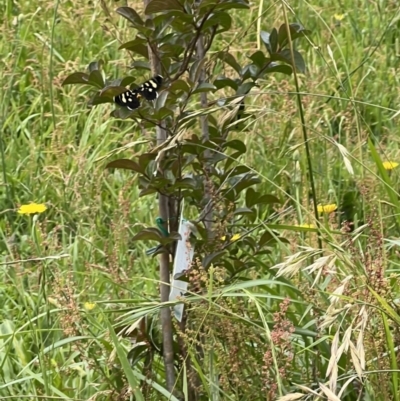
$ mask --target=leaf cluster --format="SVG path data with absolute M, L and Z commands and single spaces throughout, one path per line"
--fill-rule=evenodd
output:
M 294 67 L 300 72 L 305 72 L 304 60 L 298 51 L 294 50 L 293 58 L 287 44 L 308 32 L 299 24 L 282 25 L 268 33 L 262 30 L 261 37 L 267 52 L 259 50 L 249 56 L 250 63 L 243 65 L 226 49 L 217 52 L 211 57 L 198 58 L 196 46 L 201 34 L 207 53 L 216 35 L 232 28 L 231 10 L 249 7 L 246 0 L 208 1 L 198 3 L 152 0 L 145 9 L 145 14 L 153 17 L 144 20 L 132 7 L 122 7 L 116 10 L 131 25 L 137 36 L 119 47 L 132 53 L 134 71 L 150 68 L 149 48 L 158 59 L 167 82 L 154 104 L 145 103 L 137 112 L 119 108 L 112 112 L 112 118 L 129 118 L 136 122 L 136 127 L 149 128 L 162 124 L 171 137 L 161 150 L 144 153 L 135 159 L 121 159 L 112 161 L 107 167 L 127 169 L 137 173 L 140 196 L 163 194 L 177 204 L 175 220 L 179 217 L 182 201 L 189 208 L 197 234 L 195 241 L 196 249 L 201 252 L 201 263 L 206 268 L 218 261 L 229 273 L 229 279 L 257 265 L 256 256 L 270 252 L 268 248 L 281 239 L 264 224 L 275 217 L 273 206 L 281 201 L 272 194 L 263 194 L 253 188 L 261 181 L 251 168 L 236 162 L 246 155 L 246 146 L 241 139 L 227 139 L 230 132 L 243 129 L 242 121 L 256 116 L 243 114 L 246 97 L 261 78 L 273 73 L 291 74 Z M 92 106 L 113 102 L 113 98 L 126 90 L 127 86 L 135 89 L 135 78 L 129 75 L 118 79 L 104 79 L 103 61 L 90 63 L 88 73 L 76 72 L 65 79 L 63 85 L 83 84 L 92 86 L 97 91 L 88 104 Z M 180 236 L 172 231 L 167 238 L 156 228 L 145 228 L 132 239 L 158 242 L 155 254 L 172 251 L 171 245 Z M 199 93 L 225 92 L 233 89 L 233 96 L 221 98 L 200 109 L 196 100 Z M 208 121 L 208 138 L 202 138 L 196 132 L 200 116 L 206 116 Z M 213 231 L 206 230 L 207 211 L 212 207 Z M 219 65 L 223 65 L 226 74 L 213 77 Z M 206 67 L 211 79 L 200 80 L 201 73 Z M 238 224 L 247 228 L 238 230 Z M 235 233 L 238 239 L 230 240 Z

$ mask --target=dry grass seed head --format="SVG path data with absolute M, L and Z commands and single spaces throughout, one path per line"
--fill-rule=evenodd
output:
M 68 337 L 78 335 L 78 326 L 81 320 L 80 312 L 74 291 L 75 285 L 72 275 L 72 272 L 68 272 L 65 278 L 61 276 L 60 271 L 54 271 L 54 284 L 52 288 L 54 297 L 60 306 L 60 325 L 64 333 Z

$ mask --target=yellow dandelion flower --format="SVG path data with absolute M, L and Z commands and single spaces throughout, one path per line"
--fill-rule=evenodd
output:
M 329 214 L 337 210 L 337 205 L 335 204 L 331 204 L 323 205 L 319 204 L 317 207 L 318 212 L 321 213 Z
M 392 161 L 386 161 L 382 163 L 385 170 L 392 170 L 398 166 L 399 166 L 399 163 Z
M 96 304 L 95 303 L 85 302 L 84 304 L 84 308 L 88 311 L 89 311 L 93 310 L 96 306 Z
M 345 18 L 345 14 L 335 14 L 334 16 L 335 20 L 340 21 L 341 21 Z
M 219 238 L 222 239 L 220 240 L 225 241 L 226 240 L 226 236 L 225 235 Z
M 18 210 L 19 215 L 20 214 L 30 214 L 43 213 L 47 208 L 45 204 L 30 203 L 32 204 L 23 205 L 22 204 Z

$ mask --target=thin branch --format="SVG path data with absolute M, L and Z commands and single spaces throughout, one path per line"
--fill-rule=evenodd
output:
M 207 20 L 219 3 L 217 3 L 205 14 L 196 30 L 196 34 L 191 43 L 185 51 L 183 64 L 181 66 L 179 70 L 173 78 L 172 81 L 174 81 L 178 79 L 186 70 L 193 55 L 194 51 L 196 48 L 198 44 L 199 39 L 201 35 L 203 26 Z
M 212 27 L 212 32 L 209 39 L 207 44 L 204 45 L 204 54 L 206 54 L 211 47 L 212 44 L 216 35 L 217 31 L 218 25 L 216 25 Z

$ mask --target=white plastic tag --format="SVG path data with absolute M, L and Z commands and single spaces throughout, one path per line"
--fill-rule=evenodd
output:
M 189 240 L 191 232 L 191 224 L 181 216 L 179 228 L 179 232 L 182 238 L 183 239 L 178 241 L 176 251 L 173 270 L 173 277 L 182 272 L 190 268 L 194 254 L 194 248 Z M 172 279 L 171 288 L 169 299 L 171 301 L 178 299 L 178 297 L 183 297 L 187 290 L 188 283 L 184 281 Z M 183 303 L 174 306 L 174 315 L 179 322 L 181 322 L 183 314 L 184 305 Z

